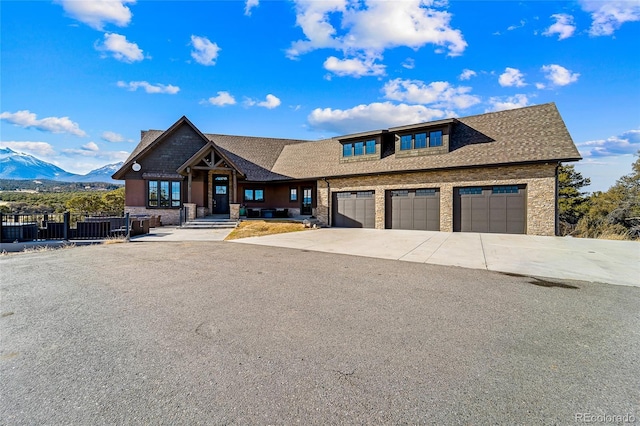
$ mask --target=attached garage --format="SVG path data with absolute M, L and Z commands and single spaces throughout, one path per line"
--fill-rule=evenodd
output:
M 375 202 L 374 191 L 356 191 L 352 192 L 344 192 L 334 193 L 333 198 L 333 226 L 338 227 L 363 228 L 375 228 Z
M 392 229 L 419 230 L 440 231 L 440 194 L 439 189 L 416 189 L 414 190 L 395 190 L 387 191 L 386 196 L 386 227 Z
M 454 193 L 454 231 L 490 233 L 524 234 L 526 230 L 526 185 L 508 185 L 506 186 L 476 187 L 455 188 Z

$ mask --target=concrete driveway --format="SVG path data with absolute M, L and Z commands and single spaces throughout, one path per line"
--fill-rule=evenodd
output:
M 635 423 L 640 417 L 640 288 L 558 280 L 555 285 L 489 271 L 263 246 L 210 241 L 186 241 L 98 245 L 0 257 L 0 424 L 5 425 L 419 425 L 575 425 L 618 416 L 611 424 Z M 336 233 L 323 231 L 301 233 L 317 237 Z
M 640 287 L 640 242 L 518 235 L 466 233 L 455 233 L 419 231 L 327 228 L 302 232 L 248 238 L 232 241 L 243 244 L 254 244 L 370 257 L 440 265 L 456 266 L 532 276 L 588 281 Z

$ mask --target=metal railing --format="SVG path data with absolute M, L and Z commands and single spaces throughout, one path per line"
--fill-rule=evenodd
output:
M 91 213 L 76 213 L 66 212 L 61 213 L 17 214 L 0 213 L 0 242 L 6 243 L 45 240 L 84 240 L 103 239 L 115 237 L 124 237 L 129 238 L 131 234 L 131 222 L 128 213 L 124 215 L 104 213 L 99 214 Z

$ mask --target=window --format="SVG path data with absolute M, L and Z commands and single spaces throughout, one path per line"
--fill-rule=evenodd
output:
M 290 201 L 293 202 L 297 201 L 298 200 L 297 193 L 297 188 L 290 188 Z
M 181 181 L 148 181 L 148 207 L 156 207 L 179 208 L 181 204 Z
M 470 187 L 468 188 L 460 188 L 459 190 L 459 194 L 462 195 L 481 195 L 482 193 L 482 188 L 480 187 Z
M 354 156 L 355 155 L 357 156 L 364 155 L 364 142 L 355 142 Z
M 374 191 L 358 191 L 360 192 L 356 192 L 356 198 L 372 198 L 374 195 Z
M 435 196 L 436 194 L 436 190 L 434 189 L 418 189 L 415 191 L 415 195 L 416 197 L 425 196 Z
M 347 157 L 368 155 L 376 153 L 376 140 L 369 140 L 367 141 L 358 141 L 350 143 L 343 143 L 343 151 L 342 153 L 343 157 Z
M 376 152 L 376 144 L 375 140 L 369 140 L 365 142 L 365 153 L 368 154 L 375 154 Z
M 425 133 L 419 133 L 415 135 L 415 143 L 414 148 L 417 149 L 422 148 L 426 148 L 427 146 L 427 134 Z
M 519 191 L 518 186 L 494 186 L 492 189 L 492 193 L 496 194 L 501 193 L 518 193 Z
M 409 193 L 409 191 L 407 190 L 395 190 L 393 191 L 392 192 L 392 197 L 408 197 Z
M 424 132 L 400 136 L 400 150 L 423 149 L 429 147 L 441 147 L 443 144 L 443 130 L 438 130 L 436 131 Z
M 412 149 L 412 135 L 405 135 L 401 136 L 401 145 L 400 149 L 403 150 L 408 150 Z
M 430 132 L 429 139 L 429 146 L 432 147 L 437 147 L 442 146 L 442 131 L 432 131 L 434 132 Z
M 264 190 L 262 189 L 245 189 L 244 192 L 244 201 L 248 201 L 263 202 L 264 200 Z

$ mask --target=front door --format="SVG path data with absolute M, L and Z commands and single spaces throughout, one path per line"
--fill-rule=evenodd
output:
M 302 189 L 302 193 L 303 197 L 302 198 L 301 215 L 311 215 L 312 213 L 312 193 L 313 189 L 310 187 L 305 187 L 303 188 Z
M 228 176 L 214 176 L 213 189 L 213 198 L 214 202 L 213 211 L 214 214 L 228 214 L 230 210 L 229 209 L 229 185 Z

